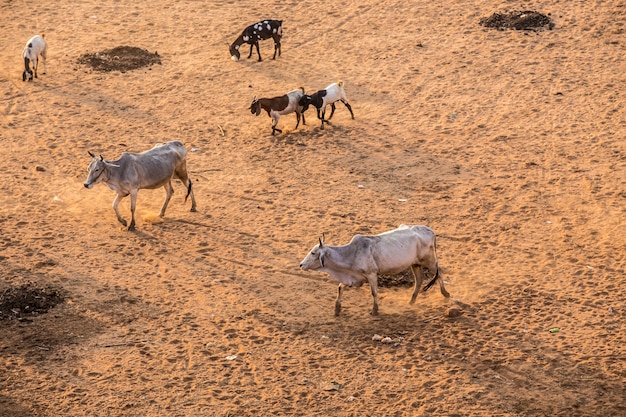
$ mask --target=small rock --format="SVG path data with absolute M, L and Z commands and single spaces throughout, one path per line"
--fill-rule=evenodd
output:
M 392 343 L 394 341 L 389 337 L 384 337 L 381 341 L 381 343 L 388 344 Z
M 452 307 L 448 308 L 445 314 L 448 317 L 456 317 L 460 316 L 464 314 L 464 311 L 461 309 L 457 307 Z
M 378 334 L 376 334 L 372 337 L 372 341 L 381 341 L 383 338 L 384 337 Z
M 35 167 L 36 171 L 40 172 L 44 172 L 46 171 L 44 167 L 38 166 Z

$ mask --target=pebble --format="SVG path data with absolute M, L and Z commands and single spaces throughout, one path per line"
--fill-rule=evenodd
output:
M 460 316 L 464 314 L 464 311 L 461 309 L 457 307 L 452 307 L 448 308 L 445 314 L 448 317 L 456 317 Z

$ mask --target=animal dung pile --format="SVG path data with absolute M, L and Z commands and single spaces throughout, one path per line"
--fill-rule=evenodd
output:
M 153 53 L 141 48 L 128 46 L 120 46 L 112 49 L 99 52 L 82 54 L 78 59 L 78 63 L 86 65 L 97 71 L 104 72 L 118 71 L 123 72 L 137 69 L 155 64 L 161 64 L 161 59 L 157 51 Z
M 554 22 L 547 16 L 535 11 L 511 11 L 513 12 L 501 13 L 494 13 L 489 17 L 480 19 L 479 24 L 486 27 L 501 30 L 511 29 L 520 30 L 540 30 L 546 28 L 552 30 L 554 26 Z
M 0 319 L 7 319 L 16 318 L 19 320 L 27 320 L 26 317 L 45 313 L 58 304 L 64 302 L 64 296 L 60 290 L 52 286 L 39 286 L 30 282 L 17 287 L 9 287 L 0 293 Z

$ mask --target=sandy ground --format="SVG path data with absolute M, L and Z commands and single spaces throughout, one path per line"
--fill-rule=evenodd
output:
M 0 7 L 0 292 L 27 282 L 56 286 L 66 294 L 66 302 L 27 321 L 0 320 L 0 416 L 50 416 L 626 416 L 626 288 L 626 170 L 625 47 L 626 3 L 622 0 L 592 1 L 343 1 L 82 1 L 32 2 L 2 0 Z M 439 260 L 451 301 L 434 289 L 409 306 L 410 288 L 381 288 L 379 317 L 370 317 L 371 299 L 368 286 L 346 290 L 340 317 L 332 315 L 337 286 L 326 274 L 300 271 L 299 263 L 324 231 L 327 244 L 346 244 L 354 234 L 377 234 L 402 223 L 428 225 L 437 233 Z M 103 185 L 84 189 L 90 151 L 115 160 L 123 151 L 142 151 L 169 139 L 185 142 L 199 210 L 191 214 L 180 182 L 164 219 L 158 218 L 163 189 L 139 192 L 136 232 L 128 232 L 117 222 L 111 206 L 115 193 Z M 307 125 L 295 130 L 295 114 L 281 117 L 282 135 L 272 136 L 268 115 L 254 116 L 247 110 L 253 96 L 272 97 L 302 86 L 310 93 L 343 79 L 356 119 L 340 103 L 331 124 L 322 131 L 313 111 L 306 112 Z M 272 41 L 260 44 L 265 60 L 230 61 L 227 47 L 247 25 L 266 17 L 284 20 L 283 56 L 272 62 Z M 77 63 L 79 56 L 124 45 L 140 47 L 160 54 L 163 64 L 128 72 L 99 73 Z M 477 24 L 495 11 L 531 9 L 552 16 L 555 29 L 536 32 L 491 30 Z M 21 80 L 24 41 L 42 31 L 49 43 L 48 72 L 29 84 Z M 463 316 L 451 318 L 444 313 L 452 306 L 463 308 Z M 371 339 L 375 333 L 393 339 L 388 345 Z M 129 217 L 129 199 L 119 205 L 124 216 Z

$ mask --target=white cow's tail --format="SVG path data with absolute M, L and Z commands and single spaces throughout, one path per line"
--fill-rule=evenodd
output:
M 438 264 L 436 270 L 436 271 L 431 281 L 427 283 L 423 290 L 425 292 L 432 287 L 439 277 L 439 271 Z

